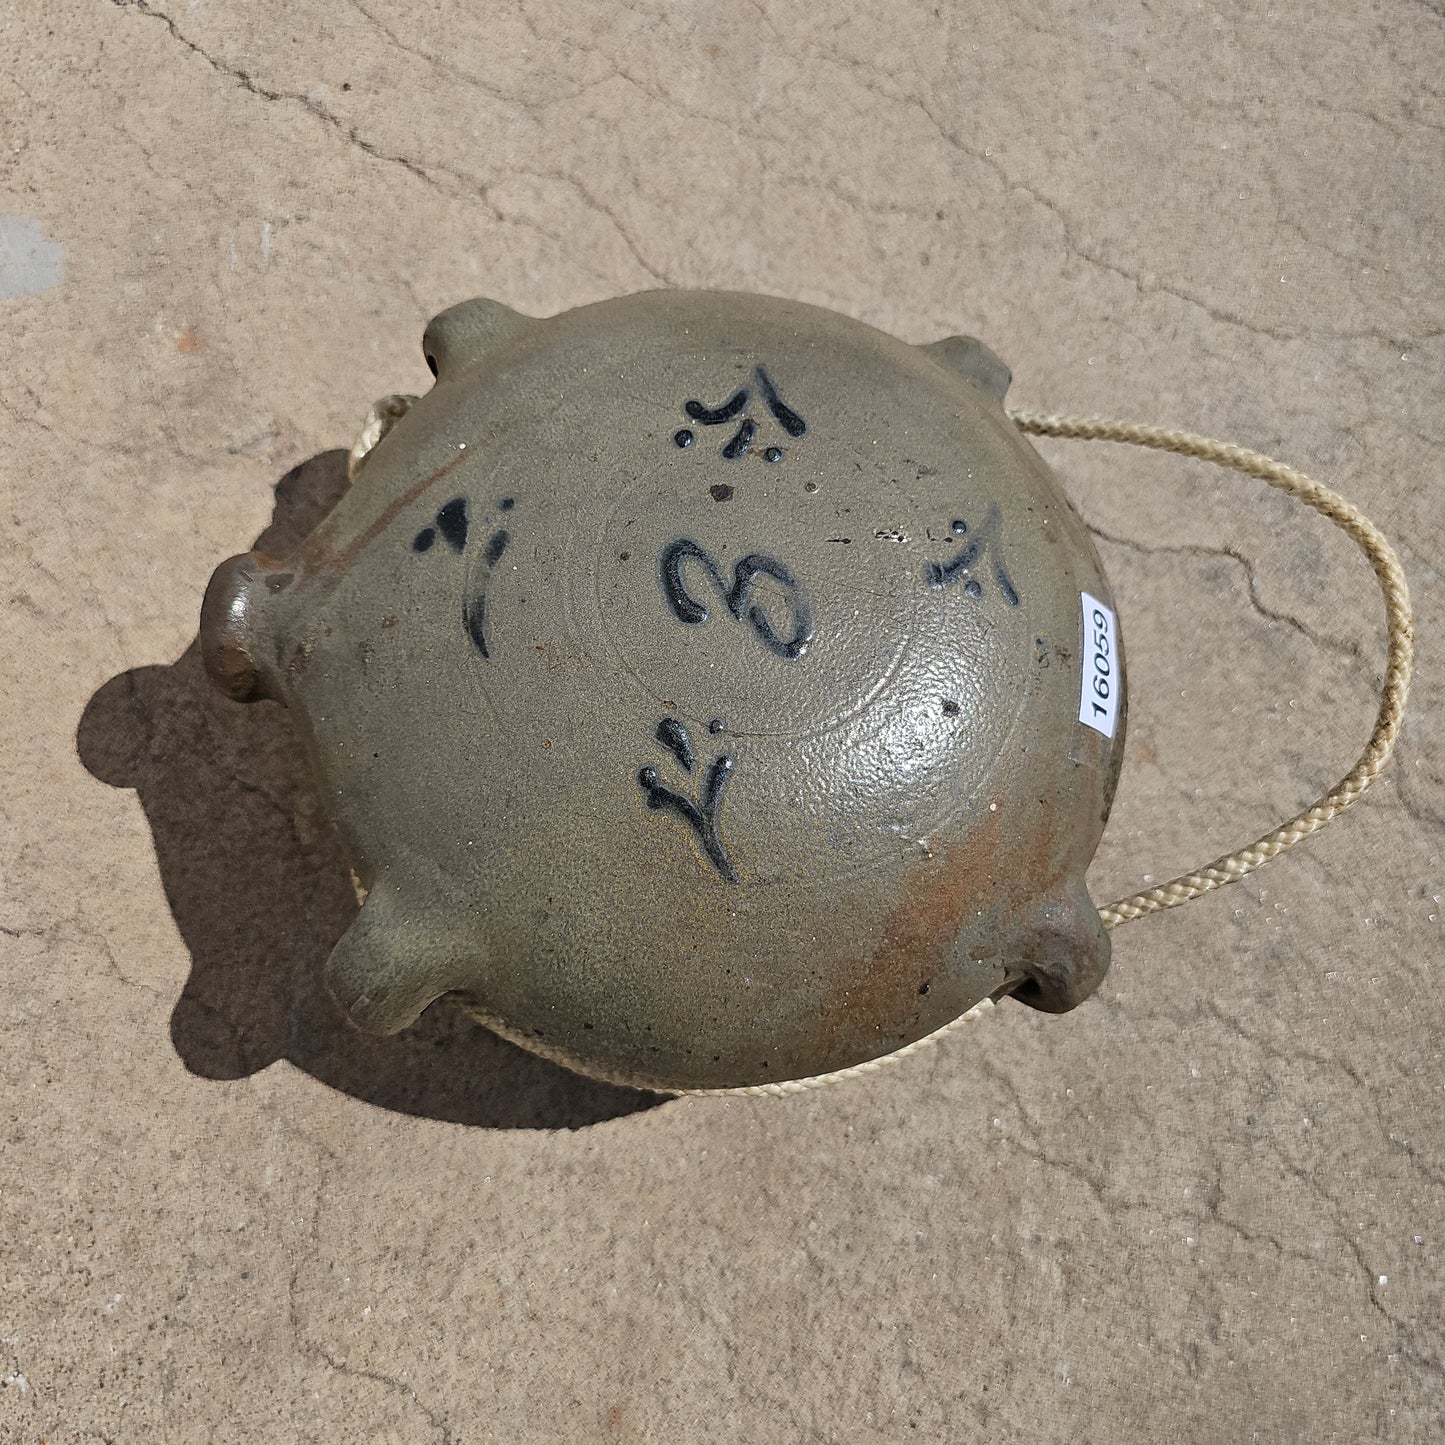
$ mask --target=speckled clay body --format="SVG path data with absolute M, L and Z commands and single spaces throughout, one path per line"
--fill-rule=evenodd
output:
M 1096 552 L 1050 471 L 1001 410 L 1008 372 L 983 347 L 962 337 L 917 349 L 836 314 L 778 300 L 713 293 L 648 293 L 536 321 L 481 300 L 442 313 L 423 341 L 438 381 L 368 453 L 348 495 L 292 557 L 239 556 L 218 569 L 205 602 L 202 643 L 213 678 L 235 698 L 274 697 L 292 709 L 367 898 L 328 966 L 334 994 L 362 1028 L 391 1032 L 448 991 L 508 1036 L 600 1073 L 685 1088 L 749 1084 L 826 1072 L 886 1053 L 942 1025 L 984 997 L 1010 993 L 1057 1011 L 1085 998 L 1107 969 L 1108 941 L 1082 881 L 1107 814 L 1123 746 L 1122 660 L 1111 646 L 1109 729 L 1081 721 L 1085 658 L 1097 650 L 1089 603 L 1112 605 Z

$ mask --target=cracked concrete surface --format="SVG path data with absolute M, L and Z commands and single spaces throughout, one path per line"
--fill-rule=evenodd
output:
M 702 0 L 676 7 L 317 2 L 0 4 L 0 210 L 55 280 L 0 285 L 6 802 L 0 820 L 5 1119 L 0 1195 L 0 1441 L 664 1441 L 1435 1441 L 1445 1436 L 1442 914 L 1445 796 L 1441 456 L 1445 214 L 1445 11 L 1417 0 L 1375 7 L 889 6 Z M 282 717 L 212 696 L 193 650 L 198 601 L 214 563 L 256 539 L 301 536 L 339 485 L 340 453 L 373 397 L 426 388 L 419 331 L 434 310 L 480 292 L 537 315 L 650 285 L 742 287 L 833 305 L 912 340 L 977 333 L 1012 364 L 1015 404 L 1171 422 L 1275 453 L 1346 491 L 1398 544 L 1417 596 L 1421 671 L 1397 763 L 1354 814 L 1243 884 L 1120 932 L 1102 993 L 1065 1019 L 1009 1008 L 875 1081 L 782 1102 L 652 1102 L 571 1078 L 438 1008 L 397 1040 L 361 1041 L 339 1024 L 318 977 L 355 901 Z M 1129 762 L 1090 886 L 1111 899 L 1258 835 L 1339 777 L 1367 734 L 1383 657 L 1380 609 L 1368 569 L 1338 533 L 1252 481 L 1110 447 L 1046 443 L 1114 577 L 1132 667 Z

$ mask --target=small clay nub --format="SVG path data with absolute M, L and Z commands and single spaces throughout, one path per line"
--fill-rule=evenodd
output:
M 1111 955 L 1110 938 L 1081 880 L 1069 884 L 1062 894 L 1043 900 L 1033 910 L 1024 935 L 1015 944 L 1014 959 L 1030 977 L 1014 990 L 1014 997 L 1033 1008 L 1050 1013 L 1064 1013 L 1078 1006 L 1096 990 L 1108 970 Z
M 957 335 L 926 345 L 923 349 L 951 370 L 964 377 L 1002 403 L 1011 381 L 1011 371 L 989 348 L 975 338 Z
M 403 905 L 395 881 L 382 874 L 374 879 L 358 914 L 334 948 L 326 966 L 325 977 L 331 995 L 357 1028 L 374 1035 L 389 1035 L 411 1024 L 430 1003 L 456 986 L 459 976 L 476 976 L 485 963 L 485 953 L 457 935 L 465 932 L 465 920 L 452 915 L 414 917 Z
M 202 607 L 199 640 L 204 667 L 216 688 L 238 702 L 250 702 L 274 695 L 258 659 L 260 652 L 258 645 L 262 632 L 260 616 L 273 589 L 266 584 L 273 579 L 284 584 L 279 563 L 261 554 L 249 553 L 230 558 L 218 567 L 209 582 Z
M 440 381 L 448 371 L 469 365 L 500 349 L 510 341 L 542 324 L 535 319 L 524 316 L 501 303 L 482 298 L 475 298 L 450 307 L 431 319 L 423 334 L 423 352 L 429 368 Z

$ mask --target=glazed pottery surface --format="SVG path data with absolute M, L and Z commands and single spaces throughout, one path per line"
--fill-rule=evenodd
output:
M 235 698 L 273 697 L 291 708 L 367 896 L 328 966 L 333 992 L 363 1028 L 394 1031 L 446 992 L 509 1037 L 595 1072 L 681 1088 L 749 1084 L 826 1072 L 886 1053 L 1007 991 L 1050 1011 L 1072 1008 L 1104 975 L 1109 942 L 1083 885 L 1112 797 L 1124 740 L 1123 675 L 1110 591 L 1088 534 L 1048 468 L 1003 412 L 1008 372 L 982 345 L 962 337 L 915 348 L 847 318 L 796 303 L 723 293 L 658 292 L 535 320 L 482 300 L 442 313 L 423 339 L 437 382 L 425 397 L 382 418 L 346 497 L 292 557 L 240 556 L 219 568 L 204 605 L 203 646 L 213 678 Z

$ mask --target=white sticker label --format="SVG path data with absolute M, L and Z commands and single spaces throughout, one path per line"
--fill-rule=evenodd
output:
M 1114 737 L 1118 713 L 1118 702 L 1123 686 L 1122 670 L 1119 665 L 1116 618 L 1112 609 L 1086 592 L 1081 594 L 1083 630 L 1083 659 L 1079 721 L 1109 739 Z

